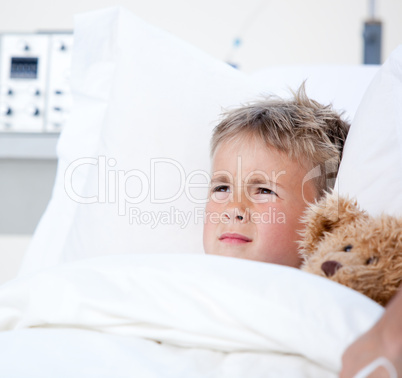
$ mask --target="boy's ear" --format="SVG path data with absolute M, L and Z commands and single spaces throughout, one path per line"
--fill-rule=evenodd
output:
M 355 200 L 351 200 L 340 196 L 334 191 L 325 194 L 318 202 L 309 206 L 302 219 L 302 223 L 306 226 L 300 233 L 302 239 L 299 243 L 300 253 L 305 256 L 311 254 L 315 249 L 319 241 L 323 240 L 326 233 L 332 233 L 335 229 L 351 223 L 357 219 L 362 217 L 367 219 L 368 215 L 365 211 L 360 210 Z

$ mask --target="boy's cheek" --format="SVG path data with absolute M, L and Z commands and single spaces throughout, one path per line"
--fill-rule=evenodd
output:
M 204 223 L 207 224 L 209 223 L 214 224 L 219 224 L 221 221 L 223 211 L 218 204 L 211 200 L 210 199 L 205 208 L 204 217 Z
M 213 241 L 214 229 L 212 224 L 207 221 L 204 223 L 203 238 L 203 244 L 204 250 L 206 254 L 212 254 L 213 249 Z
M 214 203 L 210 198 L 206 204 L 205 211 L 206 215 L 207 214 L 213 210 L 214 206 Z

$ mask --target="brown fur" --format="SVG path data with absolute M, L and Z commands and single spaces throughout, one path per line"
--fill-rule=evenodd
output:
M 402 219 L 386 215 L 375 217 L 369 216 L 365 211 L 360 210 L 356 202 L 339 196 L 335 192 L 328 194 L 316 204 L 312 205 L 306 212 L 303 221 L 306 225 L 305 230 L 300 234 L 304 237 L 300 242 L 300 252 L 304 258 L 302 270 L 322 276 L 349 287 L 362 293 L 384 306 L 396 293 L 402 282 Z M 323 262 L 332 261 L 324 266 Z M 328 270 L 328 264 L 333 266 Z

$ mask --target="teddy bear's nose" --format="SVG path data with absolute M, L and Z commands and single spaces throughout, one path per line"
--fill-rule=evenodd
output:
M 336 272 L 338 270 L 342 267 L 342 264 L 336 261 L 325 261 L 321 266 L 322 271 L 324 272 L 327 277 L 329 277 L 333 276 Z

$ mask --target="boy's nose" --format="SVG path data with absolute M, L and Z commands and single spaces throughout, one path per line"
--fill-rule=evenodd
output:
M 233 204 L 227 207 L 224 212 L 224 216 L 229 220 L 233 222 L 240 222 L 245 223 L 249 221 L 249 209 L 243 206 L 237 206 Z
M 224 211 L 224 216 L 231 222 L 245 223 L 249 222 L 250 218 L 250 203 L 247 196 L 241 188 L 235 188 L 233 194 L 230 198 L 230 200 L 226 203 Z

